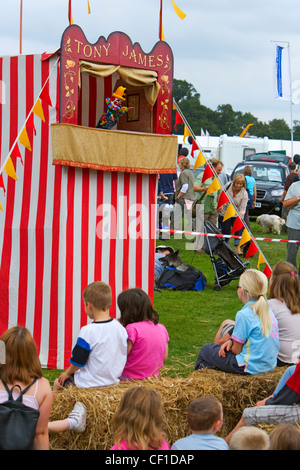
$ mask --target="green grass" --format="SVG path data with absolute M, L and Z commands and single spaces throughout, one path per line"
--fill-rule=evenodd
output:
M 162 244 L 170 245 L 175 249 L 179 249 L 179 253 L 184 262 L 191 264 L 202 271 L 208 280 L 204 291 L 196 292 L 189 291 L 183 292 L 163 290 L 159 293 L 154 293 L 154 306 L 159 314 L 160 322 L 166 326 L 170 337 L 169 354 L 163 373 L 172 376 L 186 376 L 192 372 L 199 350 L 205 343 L 212 341 L 221 322 L 228 317 L 234 319 L 236 313 L 242 306 L 237 297 L 236 287 L 238 280 L 231 281 L 229 285 L 224 286 L 221 291 L 213 291 L 215 279 L 212 262 L 207 254 L 195 254 L 193 250 L 186 250 L 187 239 L 175 240 L 172 235 L 170 240 L 157 240 L 157 245 Z M 286 259 L 287 243 L 280 242 L 257 241 L 261 251 L 271 267 L 281 259 Z M 254 237 L 287 239 L 287 234 L 283 233 L 279 236 L 272 234 L 262 234 L 261 227 L 252 220 L 251 230 Z M 51 383 L 60 373 L 56 370 L 45 370 L 45 375 Z M 250 268 L 257 268 L 258 254 L 248 260 Z M 261 271 L 265 265 L 261 265 Z

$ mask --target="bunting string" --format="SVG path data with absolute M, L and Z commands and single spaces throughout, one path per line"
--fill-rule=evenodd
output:
M 206 164 L 202 179 L 202 182 L 209 178 L 213 178 L 212 182 L 207 191 L 207 194 L 212 193 L 215 191 L 222 190 L 219 197 L 217 208 L 219 208 L 226 203 L 230 202 L 225 213 L 223 220 L 226 220 L 236 215 L 236 220 L 232 228 L 231 234 L 243 228 L 242 237 L 236 237 L 240 239 L 240 247 L 251 241 L 249 248 L 246 255 L 246 258 L 252 256 L 258 251 L 259 255 L 257 268 L 260 269 L 260 264 L 266 264 L 266 270 L 269 276 L 271 272 L 270 265 L 266 259 L 252 234 L 240 214 L 231 197 L 222 183 L 201 146 L 198 141 L 193 131 L 179 107 L 175 100 L 173 100 L 173 107 L 176 111 L 175 120 L 175 130 L 178 123 L 184 123 L 184 129 L 183 142 L 189 135 L 193 140 L 191 153 L 194 159 L 195 157 L 195 151 L 198 150 L 198 154 L 195 161 L 194 170 L 205 164 Z

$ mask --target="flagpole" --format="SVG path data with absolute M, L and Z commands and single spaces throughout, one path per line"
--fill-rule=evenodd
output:
M 23 11 L 23 0 L 20 0 L 20 43 L 19 48 L 20 46 L 19 53 L 22 54 L 22 27 Z

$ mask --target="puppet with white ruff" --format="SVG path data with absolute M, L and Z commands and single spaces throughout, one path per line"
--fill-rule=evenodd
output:
M 120 117 L 128 112 L 129 110 L 134 109 L 131 107 L 129 108 L 122 105 L 122 104 L 126 99 L 127 89 L 121 85 L 113 94 L 111 98 L 106 98 L 105 103 L 106 101 L 106 108 L 103 114 L 99 120 L 96 127 L 104 129 L 110 129 L 114 127 L 118 122 Z

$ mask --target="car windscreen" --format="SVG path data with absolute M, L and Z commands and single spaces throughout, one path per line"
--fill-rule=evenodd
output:
M 255 165 L 251 165 L 252 172 L 252 176 L 254 177 L 257 182 L 272 182 L 276 183 L 283 184 L 285 179 L 284 174 L 283 168 L 269 166 L 267 167 Z M 243 173 L 243 171 L 244 167 L 239 167 L 234 173 L 232 176 L 232 180 L 236 174 L 239 173 Z

